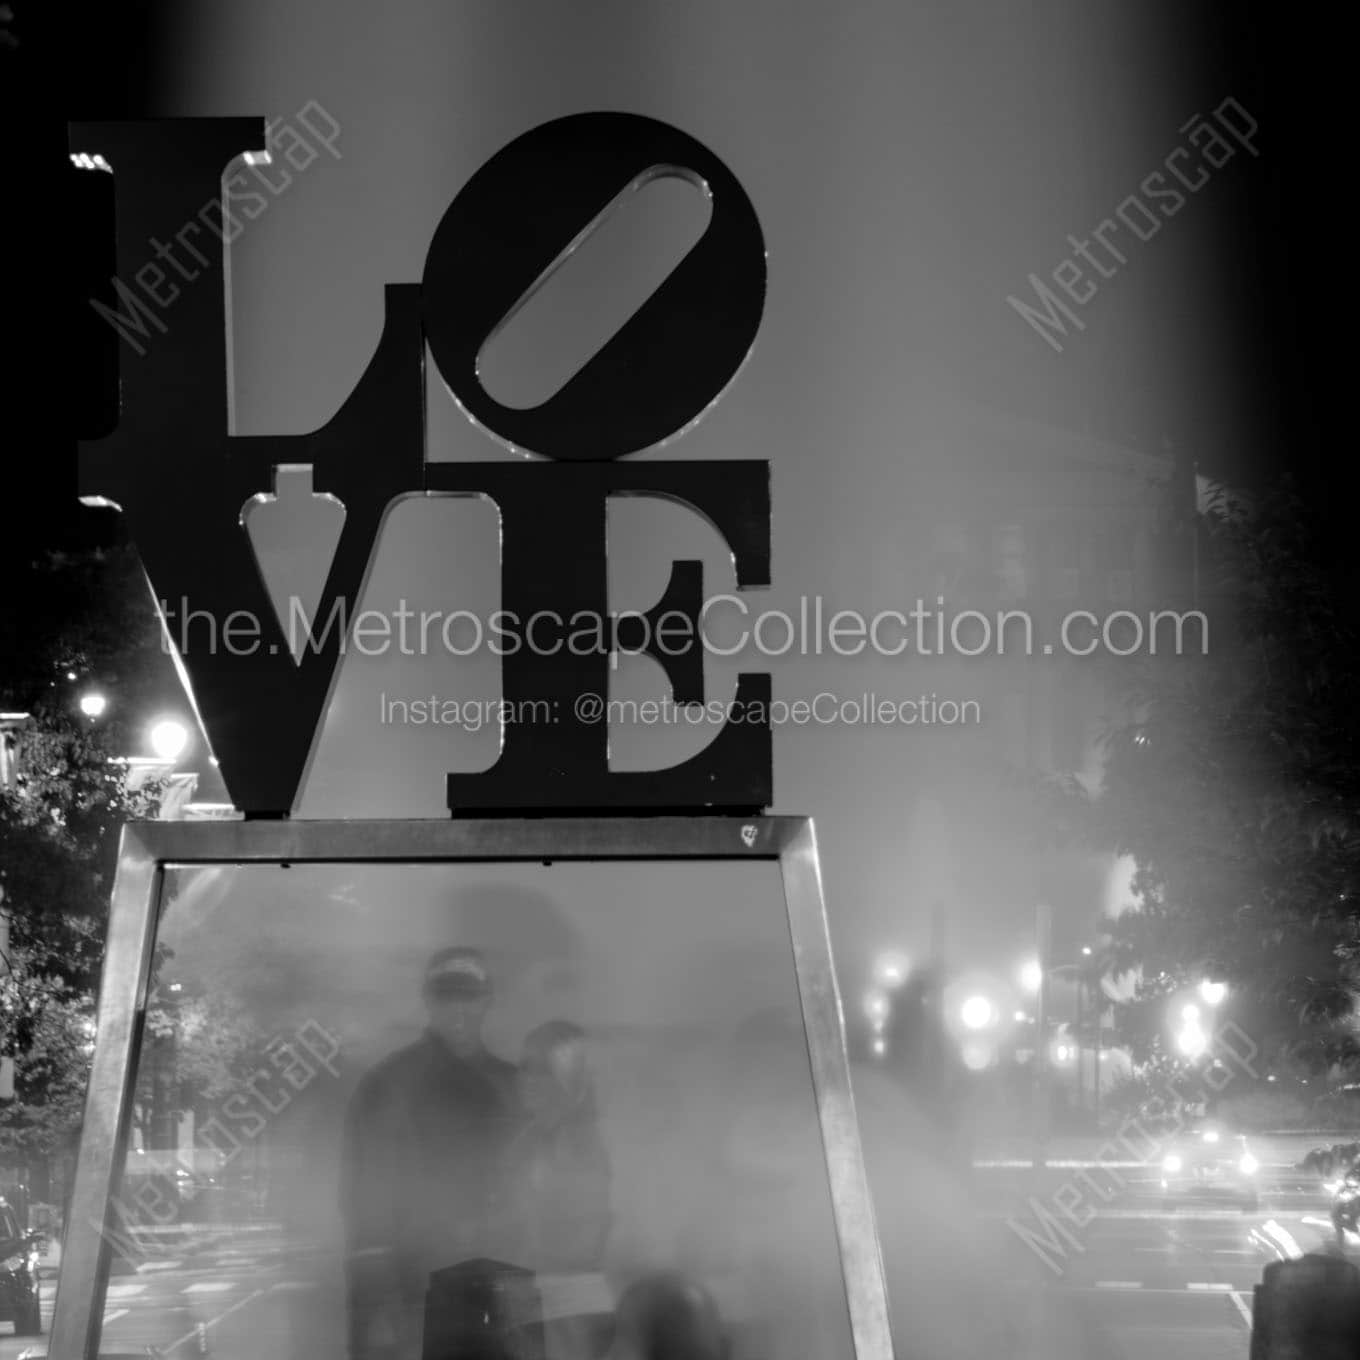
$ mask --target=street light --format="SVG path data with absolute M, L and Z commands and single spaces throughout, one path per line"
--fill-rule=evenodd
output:
M 1209 1044 L 1209 1040 L 1201 1022 L 1201 1012 L 1197 1005 L 1190 1003 L 1183 1006 L 1181 1010 L 1181 1026 L 1175 1037 L 1176 1048 L 1186 1057 L 1193 1060 L 1203 1055 Z
M 1225 983 L 1204 979 L 1199 985 L 1199 995 L 1207 1006 L 1216 1007 L 1221 1004 L 1226 997 L 1228 989 Z
M 1043 968 L 1037 959 L 1029 959 L 1020 968 L 1020 982 L 1024 990 L 1032 994 L 1036 994 L 1040 991 L 1043 980 Z
M 886 951 L 878 956 L 874 969 L 876 981 L 882 986 L 891 988 L 899 986 L 905 981 L 909 967 L 907 957 L 896 951 Z
M 1207 1048 L 1208 1040 L 1203 1031 L 1196 1026 L 1187 1026 L 1180 1031 L 1177 1037 L 1177 1047 L 1184 1056 L 1193 1059 L 1202 1055 Z
M 885 1020 L 890 1009 L 887 997 L 881 993 L 872 991 L 866 997 L 865 1006 L 866 1012 L 872 1020 Z
M 84 694 L 79 701 L 79 706 L 82 713 L 87 717 L 94 720 L 102 716 L 107 707 L 107 699 L 100 693 L 94 691 Z
M 995 1009 L 991 1001 L 986 996 L 974 995 L 965 1000 L 960 1011 L 960 1018 L 967 1029 L 978 1031 L 986 1028 L 991 1025 L 995 1017 Z
M 189 733 L 183 724 L 173 719 L 164 719 L 153 725 L 149 733 L 150 743 L 155 754 L 159 759 L 172 763 L 178 760 L 188 745 Z

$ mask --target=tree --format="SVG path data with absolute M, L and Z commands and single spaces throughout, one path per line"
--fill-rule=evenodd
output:
M 1115 930 L 1116 957 L 1122 967 L 1142 967 L 1141 1004 L 1186 979 L 1210 976 L 1230 983 L 1256 1040 L 1269 1052 L 1316 1070 L 1360 1056 L 1355 1006 L 1360 986 L 1360 658 L 1353 605 L 1317 514 L 1285 484 L 1250 509 L 1219 492 L 1205 517 L 1212 596 L 1210 654 L 1151 661 L 1128 689 L 1128 719 L 1109 733 L 1103 787 L 1087 806 L 1097 839 L 1134 859 L 1136 908 L 1120 917 Z
M 30 565 L 29 589 L 7 606 L 0 623 L 7 669 L 0 683 L 0 707 L 32 715 L 16 735 L 14 783 L 0 790 L 0 884 L 9 925 L 8 951 L 0 964 L 0 1050 L 15 1056 L 15 1097 L 0 1104 L 0 1154 L 26 1158 L 50 1154 L 62 1146 L 78 1126 L 92 1044 L 91 1025 L 119 834 L 125 820 L 151 812 L 161 790 L 156 780 L 133 792 L 127 787 L 125 768 L 111 759 L 125 735 L 118 721 L 94 727 L 74 706 L 76 683 L 117 683 L 131 693 L 149 650 L 154 656 L 156 619 L 134 556 L 124 549 L 66 554 L 52 551 Z
M 93 1006 L 119 830 L 125 819 L 147 813 L 157 793 L 153 785 L 130 795 L 119 767 L 110 763 L 100 739 L 57 714 L 48 714 L 20 736 L 17 762 L 20 772 L 12 788 L 0 790 L 0 882 L 10 923 L 9 950 L 0 967 L 0 1050 L 15 1057 L 15 1099 L 0 1105 L 0 1154 L 51 1154 L 78 1127 L 93 1037 Z

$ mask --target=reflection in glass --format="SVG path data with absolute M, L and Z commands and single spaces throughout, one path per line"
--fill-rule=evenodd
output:
M 687 1339 L 680 1355 L 748 1360 L 834 1360 L 853 1351 L 777 864 L 569 864 L 547 865 L 208 867 L 168 871 L 106 1307 L 105 1349 L 184 1348 L 210 1337 L 214 1356 L 320 1360 L 497 1360 L 642 1360 L 658 1334 Z

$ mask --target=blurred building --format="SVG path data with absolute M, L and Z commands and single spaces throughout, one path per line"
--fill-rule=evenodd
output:
M 1177 614 L 1193 609 L 1193 494 L 1170 453 L 1117 445 L 1096 436 L 1012 417 L 939 389 L 921 394 L 908 444 L 913 489 L 897 570 L 926 607 L 928 656 L 915 667 L 934 692 L 977 697 L 985 718 L 973 731 L 958 729 L 905 788 L 912 861 L 931 882 L 922 885 L 913 871 L 917 940 L 943 950 L 946 966 L 995 966 L 1032 948 L 1034 903 L 1044 899 L 1054 910 L 1053 959 L 1073 956 L 1120 894 L 1114 859 L 1071 846 L 1037 790 L 1047 777 L 1078 776 L 1090 789 L 1099 785 L 1101 736 L 1125 715 L 1128 689 L 1140 669 L 1176 648 Z M 1182 626 L 1182 647 L 1198 650 L 1201 635 L 1192 620 Z

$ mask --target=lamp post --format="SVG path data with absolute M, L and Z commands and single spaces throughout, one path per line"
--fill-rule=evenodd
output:
M 1050 1109 L 1048 1082 L 1047 1009 L 1049 956 L 1051 941 L 1051 908 L 1044 902 L 1036 905 L 1035 931 L 1037 955 L 1036 968 L 1027 974 L 1037 981 L 1036 996 L 1036 1041 L 1034 1049 L 1033 1126 L 1034 1139 L 1033 1164 L 1036 1170 L 1045 1167 Z

